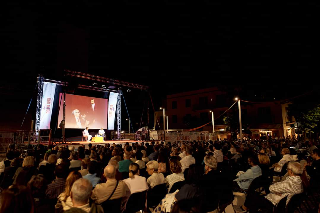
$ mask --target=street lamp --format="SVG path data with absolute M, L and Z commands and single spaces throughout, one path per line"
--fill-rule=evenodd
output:
M 164 138 L 164 142 L 165 140 L 165 123 L 166 125 L 165 119 L 166 121 L 165 112 L 165 108 L 160 107 L 160 111 L 162 108 L 163 112 L 163 124 Z
M 212 115 L 212 121 L 213 131 L 213 135 L 214 133 L 214 115 L 213 111 L 210 110 L 210 111 Z
M 240 99 L 237 97 L 236 96 L 235 100 L 238 101 L 239 116 L 240 131 L 240 140 L 242 143 L 242 123 L 241 114 L 241 110 Z
M 129 120 L 129 130 L 128 131 L 130 135 L 130 119 L 126 119 L 128 122 Z

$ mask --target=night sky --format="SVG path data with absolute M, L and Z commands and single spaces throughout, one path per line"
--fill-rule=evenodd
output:
M 35 111 L 36 77 L 40 72 L 47 79 L 61 79 L 64 68 L 149 86 L 153 101 L 158 108 L 161 104 L 162 98 L 172 93 L 216 86 L 240 87 L 248 99 L 256 95 L 267 100 L 275 97 L 278 99 L 291 97 L 313 89 L 319 84 L 316 75 L 319 71 L 319 1 L 212 1 L 84 1 L 12 1 L 4 2 L 0 8 L 1 27 L 0 32 L 2 57 L 1 66 L 0 92 L 2 99 L 0 129 L 19 128 L 32 97 L 33 99 L 23 128 L 28 128 Z M 139 105 L 140 100 L 131 104 Z

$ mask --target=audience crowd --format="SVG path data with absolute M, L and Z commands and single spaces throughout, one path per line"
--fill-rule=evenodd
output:
M 33 146 L 29 145 L 27 150 L 22 150 L 13 144 L 9 145 L 5 158 L 0 164 L 0 185 L 1 189 L 0 204 L 0 213 L 35 212 L 90 212 L 94 213 L 103 212 L 136 212 L 140 210 L 144 212 L 192 212 L 196 213 L 209 212 L 220 212 L 233 203 L 235 193 L 243 193 L 246 197 L 242 210 L 252 213 L 260 211 L 273 212 L 274 208 L 284 199 L 287 206 L 294 195 L 308 191 L 319 192 L 320 182 L 320 155 L 318 142 L 301 141 L 289 139 L 269 140 L 220 141 L 166 142 L 147 142 L 97 145 L 91 144 L 86 148 L 83 144 L 78 146 L 66 145 L 47 146 L 41 145 Z M 265 194 L 256 192 L 257 186 L 263 188 Z

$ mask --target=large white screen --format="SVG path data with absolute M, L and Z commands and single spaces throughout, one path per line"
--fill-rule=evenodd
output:
M 88 126 L 91 129 L 101 129 L 99 128 L 107 129 L 108 125 L 108 116 L 108 99 L 96 98 L 84 96 L 66 94 L 65 120 L 65 128 L 79 128 L 83 129 Z M 60 94 L 61 105 L 60 106 L 58 121 L 58 124 L 60 124 L 63 118 L 63 94 Z

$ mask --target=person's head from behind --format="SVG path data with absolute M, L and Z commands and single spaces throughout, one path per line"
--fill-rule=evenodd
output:
M 260 153 L 259 155 L 258 153 L 259 164 L 262 165 L 269 165 L 270 163 L 270 159 L 268 155 L 266 154 L 264 154 Z
M 55 170 L 55 174 L 57 178 L 66 178 L 68 176 L 69 172 L 69 167 L 67 165 L 63 164 L 58 164 L 57 166 L 56 164 Z
M 2 192 L 0 198 L 0 213 L 20 213 L 18 212 L 33 213 L 34 211 L 34 200 L 31 193 L 30 189 L 27 187 L 22 185 L 16 186 L 18 185 L 12 185 L 7 189 L 3 191 Z
M 171 213 L 200 213 L 202 212 L 201 203 L 199 198 L 196 198 L 192 199 L 183 199 L 178 201 L 174 204 L 172 208 Z
M 78 178 L 73 184 L 71 190 L 71 195 L 72 202 L 74 207 L 81 206 L 88 204 L 92 191 L 92 185 L 90 181 L 86 179 L 82 178 Z
M 136 159 L 138 160 L 142 160 L 143 155 L 141 151 L 142 150 L 137 150 L 137 152 L 135 154 Z
M 290 154 L 290 152 L 289 148 L 283 148 L 281 151 L 282 156 L 283 155 Z
M 249 156 L 248 159 L 248 164 L 251 166 L 255 166 L 259 164 L 259 160 L 257 156 L 258 155 L 253 154 Z
M 153 161 L 149 161 L 146 165 L 146 170 L 150 176 L 151 175 L 154 173 L 157 173 L 158 171 L 158 169 L 159 165 L 157 161 L 151 160 Z
M 90 161 L 87 166 L 88 170 L 88 171 L 90 174 L 94 174 L 97 173 L 98 167 L 98 162 L 94 161 Z
M 217 162 L 216 158 L 212 155 L 208 155 L 204 157 L 205 169 L 206 173 L 207 172 L 211 170 L 216 170 L 217 168 Z
M 86 158 L 82 160 L 81 163 L 82 169 L 87 169 L 88 167 L 88 165 L 90 161 L 90 159 Z
M 116 175 L 116 169 L 112 164 L 108 164 L 105 168 L 104 171 L 104 175 L 107 179 L 107 180 L 111 179 L 115 179 Z
M 130 178 L 134 178 L 134 175 L 139 175 L 139 165 L 136 163 L 131 163 L 129 166 L 129 176 Z
M 192 148 L 190 146 L 186 146 L 185 149 L 186 156 L 187 155 L 192 155 Z
M 119 156 L 120 155 L 120 151 L 118 147 L 114 148 L 112 152 L 112 156 Z
M 28 156 L 24 158 L 22 165 L 22 167 L 33 167 L 34 165 L 34 157 L 32 156 Z
M 180 162 L 177 158 L 174 158 L 170 159 L 169 163 L 171 172 L 174 173 L 181 173 L 182 171 L 181 167 L 182 167 L 181 163 Z
M 302 165 L 298 162 L 290 161 L 288 164 L 287 169 L 288 175 L 291 176 L 298 176 L 302 174 L 303 173 L 303 169 L 304 169 Z
M 314 159 L 318 160 L 320 157 L 320 151 L 317 147 L 317 149 L 314 149 L 312 152 L 311 158 L 312 157 Z
M 199 165 L 195 164 L 191 164 L 187 170 L 187 173 L 185 177 L 187 183 L 192 184 L 198 184 L 202 176 L 203 172 L 203 167 Z
M 69 195 L 70 197 L 71 188 L 74 182 L 80 178 L 82 178 L 81 172 L 80 174 L 78 171 L 73 171 L 71 172 L 70 172 L 66 180 L 65 189 L 65 197 L 66 199 Z

